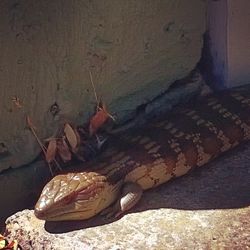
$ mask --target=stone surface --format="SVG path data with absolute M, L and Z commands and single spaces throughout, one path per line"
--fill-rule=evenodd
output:
M 32 1 L 1 0 L 0 5 L 0 83 L 1 87 L 0 96 L 0 171 L 9 167 L 16 167 L 32 161 L 38 153 L 39 149 L 35 139 L 26 126 L 25 117 L 29 115 L 37 128 L 37 132 L 40 138 L 47 138 L 53 134 L 61 120 L 72 119 L 76 122 L 86 121 L 94 110 L 95 100 L 88 73 L 89 68 L 92 73 L 97 92 L 108 106 L 111 113 L 115 115 L 119 110 L 118 119 L 134 110 L 136 106 L 148 101 L 167 89 L 171 83 L 186 76 L 195 66 L 200 57 L 202 44 L 202 36 L 205 30 L 206 13 L 206 1 L 201 0 L 179 1 L 174 0 L 134 1 L 111 0 L 103 1 L 94 0 L 90 1 L 78 1 L 74 0 L 62 1 L 58 0 Z M 15 99 L 20 102 L 19 108 L 13 103 Z
M 17 238 L 26 249 L 99 249 L 175 249 L 250 249 L 250 187 L 249 183 L 250 177 L 250 144 L 243 145 L 201 168 L 194 171 L 190 174 L 165 184 L 156 189 L 145 192 L 144 196 L 136 208 L 128 214 L 117 220 L 108 220 L 99 216 L 86 221 L 64 222 L 46 222 L 36 219 L 33 214 L 33 210 L 24 210 L 13 215 L 7 219 L 6 223 L 10 238 Z

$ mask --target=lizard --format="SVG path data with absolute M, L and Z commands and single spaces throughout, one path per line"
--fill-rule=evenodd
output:
M 174 178 L 184 175 L 194 168 L 202 166 L 241 143 L 250 139 L 250 84 L 246 86 L 220 91 L 202 98 L 197 102 L 174 109 L 160 120 L 151 121 L 143 127 L 127 131 L 111 139 L 110 146 L 102 154 L 99 159 L 89 163 L 86 170 L 79 172 L 73 172 L 57 175 L 45 185 L 34 209 L 35 216 L 40 219 L 49 221 L 82 220 L 88 219 L 100 213 L 109 216 L 118 217 L 136 205 L 143 195 L 144 190 L 156 187 Z

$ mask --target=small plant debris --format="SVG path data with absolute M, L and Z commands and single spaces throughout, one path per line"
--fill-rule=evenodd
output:
M 18 244 L 17 240 L 14 240 L 9 242 L 7 239 L 7 238 L 0 234 L 0 250 L 22 250 L 21 246 Z
M 101 150 L 107 139 L 100 131 L 103 130 L 104 126 L 108 120 L 115 120 L 113 116 L 108 112 L 107 107 L 101 100 L 97 95 L 92 75 L 90 69 L 89 71 L 90 81 L 92 85 L 93 90 L 96 102 L 95 113 L 90 117 L 89 122 L 81 126 L 77 126 L 72 123 L 64 121 L 63 128 L 59 128 L 56 136 L 51 137 L 42 142 L 37 133 L 37 129 L 29 114 L 25 113 L 26 117 L 26 123 L 39 145 L 44 155 L 46 162 L 47 162 L 52 176 L 58 171 L 61 171 L 62 169 L 61 165 L 70 162 L 74 157 L 81 161 L 85 161 L 96 156 L 100 150 Z M 13 96 L 11 99 L 14 104 L 17 108 L 22 110 L 23 106 L 22 102 L 19 97 Z M 56 107 L 58 105 L 55 103 Z

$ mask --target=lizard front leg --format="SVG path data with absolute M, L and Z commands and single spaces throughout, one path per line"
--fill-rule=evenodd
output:
M 117 201 L 114 204 L 107 208 L 102 211 L 101 214 L 102 215 L 108 218 L 113 217 L 117 218 L 118 217 L 124 213 L 124 212 L 129 210 L 137 204 L 140 199 L 142 195 L 143 191 L 140 185 L 136 183 L 130 182 L 128 182 L 123 185 L 121 194 Z

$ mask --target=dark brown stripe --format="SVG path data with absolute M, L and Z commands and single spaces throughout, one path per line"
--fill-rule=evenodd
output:
M 113 164 L 117 164 L 108 172 L 106 174 L 108 178 L 108 179 L 111 183 L 115 183 L 120 180 L 124 178 L 130 172 L 137 167 L 141 165 L 145 165 L 150 164 L 155 160 L 152 156 L 153 155 L 148 154 L 143 145 L 138 144 L 138 142 L 132 142 L 129 140 L 125 140 L 123 136 L 123 138 L 116 142 L 119 147 L 121 151 L 119 152 L 124 152 L 125 154 L 124 158 L 125 157 L 129 156 L 129 159 L 122 163 L 119 163 L 119 159 L 117 162 L 113 162 Z M 134 131 L 133 131 L 128 135 L 133 138 L 135 136 L 140 136 L 139 134 Z
M 226 127 L 229 125 L 234 125 L 234 124 L 230 118 L 223 117 L 218 111 L 220 108 L 215 109 L 215 106 L 219 104 L 220 105 L 222 104 L 218 103 L 217 103 L 208 107 L 208 104 L 203 102 L 201 105 L 197 105 L 195 108 L 195 110 L 199 115 L 201 118 L 211 123 L 215 127 L 216 127 L 219 132 L 220 129 L 223 133 L 225 127 Z
M 216 113 L 219 119 L 220 117 L 220 121 L 222 125 L 221 129 L 226 137 L 230 139 L 230 143 L 232 144 L 236 142 L 238 142 L 244 139 L 247 135 L 248 128 L 247 130 L 248 125 L 244 122 L 246 119 L 247 114 L 249 114 L 250 110 L 250 109 L 246 110 L 243 110 L 240 104 L 241 103 L 236 102 L 230 95 L 225 95 L 218 99 L 215 105 L 221 105 L 221 107 L 217 109 L 213 109 L 213 105 L 209 107 L 210 111 L 215 113 L 216 116 Z
M 150 127 L 135 130 L 124 134 L 121 139 L 115 142 L 120 151 L 116 154 L 120 152 L 125 152 L 125 156 L 129 156 L 128 161 L 119 164 L 119 160 L 106 162 L 105 166 L 114 164 L 113 168 L 106 172 L 111 182 L 115 182 L 123 178 L 131 171 L 135 168 L 141 165 L 148 165 L 153 163 L 156 159 L 160 157 L 164 159 L 175 159 L 175 164 L 179 153 L 170 145 L 173 140 L 177 143 L 181 151 L 185 156 L 187 160 L 187 164 L 193 166 L 197 160 L 198 155 L 197 148 L 201 147 L 205 152 L 213 157 L 217 156 L 224 142 L 218 138 L 218 132 L 222 133 L 225 139 L 229 139 L 231 144 L 242 139 L 242 128 L 236 124 L 231 115 L 236 113 L 241 120 L 245 121 L 245 117 L 248 117 L 249 111 L 248 107 L 235 99 L 225 92 L 212 97 L 215 101 L 215 105 L 207 105 L 211 100 L 211 97 L 205 99 L 194 106 L 193 115 L 187 115 L 192 109 L 183 109 L 170 117 L 168 117 L 168 121 L 172 123 L 176 132 L 172 133 L 164 128 L 166 124 L 159 127 L 154 126 L 154 122 Z M 145 149 L 144 145 L 138 143 L 138 141 L 130 141 L 139 136 L 150 138 L 159 148 L 156 154 L 150 154 L 148 149 Z M 222 117 L 227 111 L 230 113 L 228 117 Z M 216 109 L 214 106 L 218 104 L 222 106 Z M 189 139 L 185 138 L 189 134 Z M 188 150 L 192 150 L 192 155 Z

